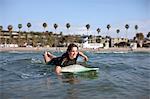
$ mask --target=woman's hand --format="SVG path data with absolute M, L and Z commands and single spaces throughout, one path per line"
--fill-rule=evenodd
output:
M 86 55 L 84 58 L 84 61 L 88 61 L 88 57 Z
M 83 57 L 84 59 L 84 61 L 88 61 L 88 57 L 81 52 L 79 52 L 79 55 Z

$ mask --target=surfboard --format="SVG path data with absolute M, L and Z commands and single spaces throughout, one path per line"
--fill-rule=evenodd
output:
M 62 67 L 61 71 L 62 73 L 66 72 L 71 73 L 77 73 L 89 71 L 94 71 L 98 72 L 99 70 L 99 68 L 95 67 L 86 67 L 81 65 L 75 64 L 76 65 L 71 65 L 64 67 Z

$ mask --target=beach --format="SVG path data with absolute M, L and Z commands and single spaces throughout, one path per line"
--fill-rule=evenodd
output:
M 4 48 L 0 48 L 0 52 L 7 51 L 66 51 L 67 48 L 65 47 L 2 47 Z M 150 52 L 150 48 L 139 48 L 131 50 L 132 49 L 128 47 L 126 48 L 110 48 L 106 49 L 102 48 L 95 49 L 89 48 L 79 48 L 80 51 L 84 51 L 99 52 L 127 52 L 131 51 L 136 52 Z

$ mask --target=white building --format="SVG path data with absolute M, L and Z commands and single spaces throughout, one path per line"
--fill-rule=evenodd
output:
M 104 44 L 102 43 L 90 43 L 89 44 L 88 39 L 89 41 L 88 36 L 87 36 L 83 38 L 83 48 L 94 48 L 92 49 L 103 48 L 104 46 Z

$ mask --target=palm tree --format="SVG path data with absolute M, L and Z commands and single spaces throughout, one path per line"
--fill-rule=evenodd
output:
M 111 25 L 109 23 L 107 26 L 108 31 L 111 27 Z
M 31 27 L 31 23 L 29 22 L 27 23 L 28 31 L 29 33 L 29 28 Z M 28 38 L 28 34 L 26 34 L 26 42 L 29 42 Z
M 12 25 L 8 25 L 8 27 L 7 27 L 9 31 L 9 34 L 10 38 L 9 43 L 12 43 L 13 42 L 12 33 L 13 26 Z
M 3 26 L 0 26 L 0 33 L 3 29 Z
M 128 23 L 127 25 L 126 23 L 125 28 L 128 29 L 129 27 Z
M 126 31 L 126 39 L 127 37 L 127 31 L 128 33 L 129 25 L 127 24 L 125 25 Z
M 44 32 L 45 32 L 47 31 L 45 30 L 47 26 L 47 23 L 43 23 Z M 48 37 L 46 35 L 46 33 L 44 33 L 43 37 L 44 35 L 47 40 Z M 45 44 L 45 40 L 43 39 L 42 40 L 44 46 Z M 43 40 L 44 40 L 44 41 L 43 42 Z
M 147 37 L 148 38 L 150 38 L 150 32 L 148 32 Z
M 29 31 L 30 26 L 31 28 L 31 23 L 27 23 L 28 31 Z
M 99 34 L 101 30 L 100 28 L 97 28 L 97 33 Z
M 69 30 L 69 29 L 71 25 L 70 25 L 70 23 L 66 23 L 66 27 Z M 69 32 L 69 31 L 68 31 Z M 69 33 L 68 33 L 69 34 Z
M 144 37 L 143 33 L 137 33 L 136 36 L 138 42 L 141 48 L 143 45 Z
M 2 32 L 1 31 L 3 30 L 3 26 L 0 26 L 0 37 L 1 37 L 0 41 L 2 44 Z
M 43 23 L 43 25 L 44 31 L 46 29 L 47 25 L 47 23 Z
M 117 28 L 116 32 L 118 35 L 117 40 L 118 38 L 117 47 L 120 47 L 118 46 L 119 42 L 119 34 L 120 30 L 118 29 Z
M 2 32 L 3 28 L 2 24 L 0 27 L 0 34 Z
M 120 30 L 118 29 L 117 28 L 116 33 L 119 34 Z M 118 37 L 119 39 L 119 36 Z
M 18 24 L 19 32 L 19 34 L 18 43 L 20 47 L 20 37 L 21 39 L 20 29 L 22 28 L 22 24 Z
M 55 35 L 56 33 L 56 31 L 58 27 L 58 25 L 56 23 L 53 25 L 55 30 Z M 56 45 L 56 36 L 55 38 L 55 47 Z M 56 49 L 57 51 L 57 46 Z
M 106 37 L 109 33 L 109 29 L 111 28 L 111 25 L 109 24 L 107 25 L 108 33 L 107 32 Z
M 12 25 L 8 25 L 8 30 L 11 31 L 12 31 L 13 27 Z
M 56 23 L 52 26 L 54 26 L 55 32 L 56 34 L 56 28 L 57 30 L 58 26 Z
M 90 28 L 90 25 L 88 23 L 86 26 L 87 32 L 87 36 L 88 34 L 88 32 Z
M 72 35 L 71 34 L 70 32 L 69 34 L 69 28 L 71 27 L 70 23 L 66 23 L 66 27 L 68 31 L 68 35 Z M 66 44 L 68 45 L 68 41 L 69 41 L 67 38 Z M 67 37 L 69 38 L 70 36 Z
M 135 25 L 135 28 L 137 34 L 138 26 L 139 25 Z
M 66 26 L 68 30 L 70 27 L 70 23 L 67 23 Z
M 137 33 L 136 36 L 137 40 L 144 40 L 144 36 L 143 33 Z
M 137 30 L 138 29 L 138 25 L 135 25 L 135 29 Z
M 44 37 L 45 36 L 47 40 L 46 31 L 47 30 L 45 30 L 47 26 L 47 23 L 43 23 L 44 32 L 45 32 L 42 37 Z M 43 38 L 42 41 L 43 44 L 41 45 L 45 45 L 45 42 Z
M 18 24 L 19 32 L 22 27 L 22 24 Z

